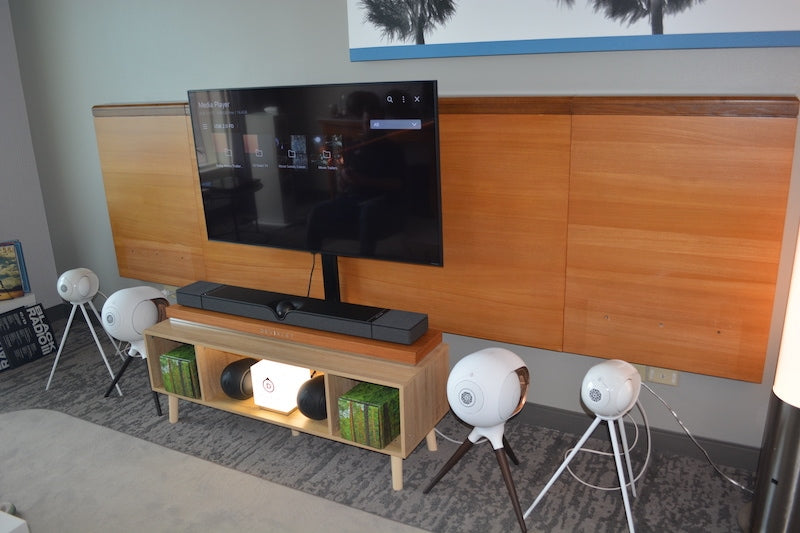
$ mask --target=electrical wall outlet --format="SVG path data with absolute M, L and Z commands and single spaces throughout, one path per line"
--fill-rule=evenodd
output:
M 663 384 L 673 386 L 678 386 L 678 377 L 679 375 L 678 371 L 655 367 L 647 367 L 646 380 L 650 382 Z

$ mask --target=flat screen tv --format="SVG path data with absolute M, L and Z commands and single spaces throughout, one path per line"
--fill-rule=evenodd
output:
M 441 266 L 443 255 L 437 109 L 437 85 L 435 81 L 388 82 L 193 90 L 188 94 L 208 239 L 321 253 L 323 260 L 326 296 L 338 299 L 337 256 L 342 256 Z

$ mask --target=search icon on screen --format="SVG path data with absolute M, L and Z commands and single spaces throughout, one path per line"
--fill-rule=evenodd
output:
M 387 102 L 391 104 L 393 103 L 393 97 L 390 95 L 386 97 Z

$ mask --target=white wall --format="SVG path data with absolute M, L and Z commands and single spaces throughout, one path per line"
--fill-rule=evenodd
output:
M 90 110 L 95 104 L 170 101 L 185 101 L 187 88 L 398 79 L 439 79 L 440 95 L 521 95 L 730 94 L 793 95 L 800 92 L 800 48 L 727 50 L 654 51 L 455 58 L 351 63 L 348 56 L 346 1 L 210 0 L 71 0 L 0 0 L 9 2 L 36 155 L 58 270 L 84 265 L 95 270 L 108 291 L 136 282 L 118 278 Z M 800 203 L 800 190 L 793 186 L 785 250 L 765 384 L 750 384 L 683 373 L 678 388 L 658 388 L 697 435 L 759 447 L 775 361 Z M 578 387 L 587 369 L 598 360 L 580 356 L 512 346 L 529 364 L 533 377 L 531 402 L 580 411 Z M 667 411 L 643 392 L 644 402 L 654 426 L 680 431 Z M 453 354 L 451 362 L 489 343 L 466 337 L 447 335 Z M 797 170 L 793 182 L 800 183 Z
M 0 104 L 0 184 L 0 240 L 19 239 L 22 244 L 32 290 L 37 295 L 37 302 L 48 308 L 61 302 L 56 290 L 56 270 L 39 179 L 36 166 L 12 31 L 8 3 L 3 0 L 0 4 Z

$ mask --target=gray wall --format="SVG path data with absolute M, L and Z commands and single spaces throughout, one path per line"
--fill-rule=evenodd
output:
M 18 239 L 22 242 L 32 289 L 38 301 L 48 308 L 61 302 L 56 290 L 56 269 L 42 194 L 36 166 L 12 31 L 8 4 L 3 0 L 0 4 L 0 101 L 0 160 L 2 164 L 0 171 L 0 241 Z
M 617 52 L 454 58 L 353 63 L 349 62 L 345 1 L 209 0 L 71 0 L 0 0 L 10 6 L 22 80 L 57 270 L 83 266 L 96 270 L 106 291 L 137 283 L 118 277 L 105 201 L 90 108 L 95 104 L 171 101 L 185 101 L 187 88 L 396 79 L 439 79 L 440 95 L 521 95 L 732 94 L 794 95 L 800 92 L 800 48 Z M 784 257 L 764 384 L 752 384 L 682 373 L 678 387 L 655 386 L 696 435 L 759 447 L 776 357 L 800 204 L 799 174 L 795 168 L 787 227 Z M 580 412 L 578 388 L 584 373 L 598 360 L 586 357 L 512 346 L 528 362 L 533 378 L 529 399 L 536 403 Z M 641 396 L 653 426 L 680 431 L 665 408 L 644 391 Z M 447 335 L 453 354 L 450 362 L 491 343 L 461 336 Z

